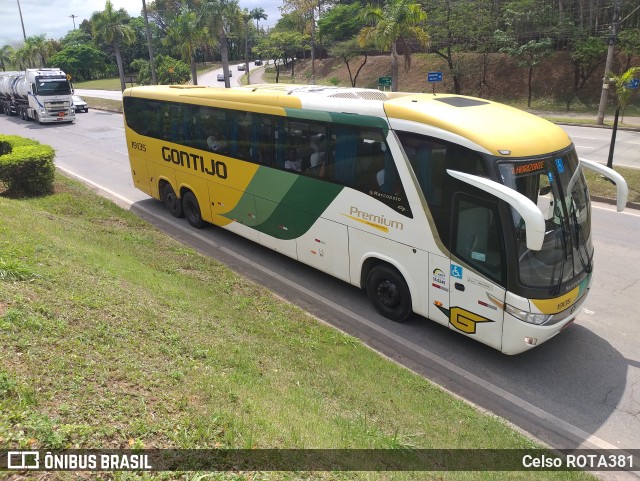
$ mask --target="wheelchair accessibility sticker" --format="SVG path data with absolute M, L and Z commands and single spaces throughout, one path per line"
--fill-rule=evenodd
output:
M 463 268 L 460 266 L 453 264 L 451 266 L 451 276 L 460 279 L 464 278 L 463 277 Z

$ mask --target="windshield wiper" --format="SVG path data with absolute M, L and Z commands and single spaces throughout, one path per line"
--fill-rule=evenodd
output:
M 570 213 L 574 226 L 576 250 L 581 263 L 586 273 L 592 273 L 592 257 L 587 250 L 586 239 L 583 234 L 583 227 L 578 221 L 575 209 L 575 205 L 573 201 L 572 202 Z M 586 256 L 586 262 L 582 255 L 581 248 L 581 244 L 583 249 Z M 582 237 L 582 242 L 579 241 Z
M 564 224 L 565 224 L 564 220 L 560 215 L 559 219 L 560 221 L 561 235 L 561 239 L 563 251 L 563 255 L 562 260 L 560 267 L 560 273 L 558 281 L 554 291 L 554 295 L 559 295 L 561 288 L 563 280 L 565 264 L 569 256 L 568 253 L 567 238 L 569 234 Z

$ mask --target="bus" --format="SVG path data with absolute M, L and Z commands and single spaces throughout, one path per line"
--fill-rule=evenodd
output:
M 128 88 L 123 95 L 126 136 L 134 187 L 163 202 L 170 213 L 197 228 L 209 223 L 229 230 L 365 290 L 377 312 L 398 323 L 415 313 L 510 355 L 520 353 L 549 340 L 574 322 L 591 286 L 593 267 L 590 196 L 582 169 L 592 169 L 613 180 L 617 187 L 618 211 L 626 205 L 627 187 L 621 175 L 599 164 L 578 158 L 572 141 L 562 129 L 538 117 L 492 101 L 458 95 L 387 92 L 371 89 L 275 84 L 224 89 L 199 86 L 153 86 Z

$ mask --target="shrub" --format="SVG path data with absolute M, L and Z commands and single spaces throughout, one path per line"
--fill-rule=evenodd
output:
M 13 197 L 45 195 L 52 192 L 55 173 L 55 167 L 54 162 L 55 152 L 53 148 L 33 140 L 11 135 L 0 135 L 0 181 L 6 189 L 5 194 Z

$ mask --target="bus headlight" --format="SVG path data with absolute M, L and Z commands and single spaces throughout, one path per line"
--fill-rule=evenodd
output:
M 552 316 L 552 315 L 533 313 L 516 308 L 508 304 L 505 304 L 505 308 L 506 312 L 523 321 L 529 323 L 537 325 L 541 325 L 547 322 Z

